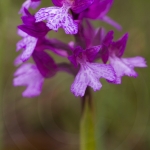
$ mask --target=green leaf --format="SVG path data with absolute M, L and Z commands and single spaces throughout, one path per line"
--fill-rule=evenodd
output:
M 88 102 L 86 102 L 84 108 L 81 120 L 80 129 L 80 150 L 96 150 L 95 132 L 95 127 L 94 120 L 93 115 L 94 117 L 92 110 L 88 104 Z

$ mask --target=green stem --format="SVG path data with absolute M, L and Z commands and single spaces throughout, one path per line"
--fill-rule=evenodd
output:
M 93 111 L 92 98 L 91 92 L 89 86 L 86 90 L 85 95 L 82 99 L 82 114 L 80 128 L 80 150 L 96 150 L 95 132 L 94 115 Z

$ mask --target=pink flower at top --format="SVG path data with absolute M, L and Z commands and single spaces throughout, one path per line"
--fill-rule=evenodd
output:
M 92 87 L 94 91 L 100 90 L 102 86 L 102 85 L 99 80 L 100 78 L 104 78 L 111 81 L 115 80 L 115 73 L 111 65 L 102 64 L 96 63 L 92 63 L 95 58 L 101 47 L 102 46 L 95 46 L 84 50 L 80 47 L 76 47 L 74 51 L 73 50 L 73 55 L 69 57 L 69 59 L 76 67 L 79 63 L 80 65 L 80 69 L 77 75 L 76 76 L 74 81 L 71 87 L 71 92 L 76 96 L 84 96 L 86 88 L 88 86 Z
M 72 9 L 75 13 L 79 13 L 81 12 L 88 7 L 93 3 L 93 0 L 53 0 L 53 2 L 55 6 L 52 7 L 42 8 L 35 14 L 36 22 L 41 22 L 39 21 L 47 20 L 47 26 L 51 29 L 55 31 L 58 31 L 59 28 L 63 28 L 66 34 L 76 34 L 78 31 L 78 24 L 77 22 L 73 20 L 72 16 L 69 14 L 68 13 L 69 9 Z

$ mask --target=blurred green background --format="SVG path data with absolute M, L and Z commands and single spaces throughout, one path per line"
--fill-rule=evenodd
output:
M 33 99 L 22 98 L 21 94 L 25 87 L 13 87 L 12 84 L 13 74 L 16 69 L 13 64 L 14 59 L 19 54 L 15 52 L 16 43 L 20 38 L 16 33 L 16 26 L 21 23 L 18 13 L 23 0 L 1 0 L 0 3 L 0 85 L 1 83 L 0 94 L 1 98 L 0 105 L 1 110 L 0 127 L 0 150 L 79 150 L 79 125 L 81 113 L 80 99 L 74 97 L 70 91 L 70 86 L 73 81 L 73 77 L 64 73 L 59 73 L 53 78 L 45 81 L 42 94 L 38 97 Z M 99 92 L 93 93 L 93 97 L 95 112 L 95 120 L 96 132 L 97 150 L 101 147 L 105 150 L 150 150 L 150 123 L 149 119 L 150 109 L 150 69 L 148 67 L 136 69 L 139 75 L 137 79 L 127 77 L 123 77 L 122 85 L 111 85 L 102 79 L 103 87 Z M 145 57 L 149 66 L 150 62 L 150 29 L 149 31 L 150 23 L 150 1 L 148 0 L 143 1 L 139 0 L 115 0 L 114 5 L 108 15 L 121 24 L 123 28 L 123 31 L 119 32 L 109 25 L 97 21 L 94 26 L 102 26 L 109 30 L 114 30 L 116 39 L 126 32 L 129 32 L 129 39 L 126 51 L 124 57 L 142 56 Z M 49 37 L 55 37 L 65 42 L 67 42 L 74 38 L 70 36 L 66 36 L 61 29 L 58 33 L 50 32 Z M 51 5 L 49 0 L 42 0 L 42 6 L 47 6 Z M 57 62 L 63 61 L 64 59 L 57 57 L 53 55 Z

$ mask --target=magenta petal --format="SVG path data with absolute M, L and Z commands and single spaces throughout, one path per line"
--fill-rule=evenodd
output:
M 115 52 L 115 54 L 117 57 L 121 57 L 124 53 L 126 46 L 128 38 L 128 33 L 127 33 L 123 35 L 120 39 L 115 42 L 113 42 L 110 50 Z
M 72 55 L 68 57 L 68 59 L 76 68 L 78 65 L 75 55 Z
M 114 32 L 113 31 L 109 31 L 106 35 L 102 42 L 102 49 L 100 55 L 101 53 L 101 57 L 104 63 L 106 63 L 108 61 L 109 55 L 109 47 L 112 43 L 113 37 Z
M 95 35 L 93 39 L 93 45 L 97 45 L 102 44 L 103 39 L 104 41 L 105 35 L 105 29 L 103 28 L 98 28 L 96 31 Z M 89 37 L 90 37 L 90 36 L 89 35 Z
M 102 46 L 100 45 L 98 46 L 94 46 L 88 49 L 86 49 L 86 51 L 84 53 L 86 56 L 89 62 L 93 62 L 95 59 Z
M 111 7 L 113 2 L 113 0 L 95 0 L 93 4 L 84 12 L 84 16 L 91 19 L 97 19 L 97 18 L 105 16 L 107 14 Z
M 103 45 L 108 46 L 113 43 L 112 42 L 112 41 L 114 37 L 113 34 L 114 36 L 114 30 L 113 32 L 112 30 L 108 32 L 105 37 L 103 41 Z
M 107 46 L 103 45 L 101 53 L 100 52 L 101 58 L 104 64 L 105 63 L 106 64 L 109 58 L 109 50 Z
M 13 81 L 14 86 L 27 86 L 26 90 L 21 94 L 25 97 L 34 97 L 40 95 L 42 87 L 44 80 L 43 76 L 40 74 L 36 66 L 32 64 L 28 64 L 30 63 L 22 65 L 20 68 L 18 68 L 14 75 L 16 76 Z
M 52 1 L 55 6 L 62 7 L 63 3 L 64 0 L 52 0 Z
M 72 64 L 76 67 L 78 66 L 77 57 L 80 55 L 82 55 L 82 53 L 84 50 L 79 46 L 77 46 L 73 51 L 73 55 L 69 56 L 68 58 Z
M 55 75 L 57 71 L 57 66 L 54 61 L 46 52 L 42 51 L 34 51 L 33 55 L 32 55 L 35 62 L 37 66 L 37 67 L 42 75 L 46 78 L 49 78 Z
M 101 17 L 106 15 L 110 9 L 113 3 L 113 0 L 103 0 L 105 1 L 100 0 L 99 3 L 99 8 L 97 5 L 97 12 L 99 12 L 99 15 L 97 17 L 100 17 L 101 15 Z M 96 17 L 96 15 L 94 16 Z
M 23 31 L 24 32 L 29 35 L 37 38 L 45 36 L 50 30 L 46 25 L 46 23 L 44 22 L 34 22 L 36 21 L 34 16 L 29 13 L 28 10 L 25 9 L 26 13 L 26 16 L 24 16 L 21 18 L 23 22 L 23 24 L 18 26 L 18 29 Z
M 71 8 L 75 13 L 80 13 L 84 10 L 88 8 L 94 1 L 95 0 L 75 0 Z
M 96 33 L 98 32 L 93 26 L 89 20 L 85 20 L 85 28 L 81 23 L 80 25 L 81 31 L 78 33 L 81 34 L 83 33 L 80 38 L 82 38 L 83 42 L 84 40 L 86 44 L 86 48 L 90 48 L 88 47 L 93 46 L 93 40 L 97 40 L 99 43 L 98 44 L 96 43 L 95 45 L 99 45 L 100 43 L 100 42 L 98 38 L 95 38 Z
M 19 29 L 31 36 L 38 38 L 43 37 L 51 30 L 46 26 L 47 25 L 43 22 L 37 22 L 39 23 L 35 23 L 31 25 L 25 25 L 27 24 L 21 25 L 19 25 L 18 28 Z

